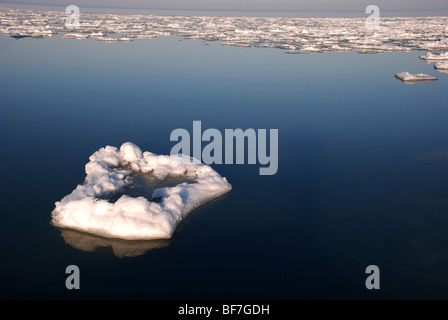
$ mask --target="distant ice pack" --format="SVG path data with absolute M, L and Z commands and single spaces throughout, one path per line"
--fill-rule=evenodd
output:
M 76 33 L 71 33 L 61 21 L 66 18 L 65 12 L 10 8 L 0 8 L 0 34 L 18 35 L 17 39 L 24 37 L 50 36 L 61 33 L 63 39 L 85 39 L 89 37 L 102 42 L 116 42 L 127 43 L 135 39 L 150 39 L 162 36 L 177 36 L 186 39 L 194 39 L 206 41 L 219 41 L 220 45 L 241 47 L 277 48 L 286 50 L 285 53 L 313 53 L 360 50 L 359 53 L 377 54 L 384 52 L 422 50 L 437 52 L 448 50 L 446 16 L 418 17 L 382 17 L 380 27 L 372 29 L 366 26 L 366 17 L 362 11 L 362 17 L 344 18 L 257 17 L 225 16 L 220 17 L 203 15 L 199 16 L 107 13 L 90 12 L 83 10 Z M 422 58 L 426 60 L 448 59 L 446 54 L 430 54 Z
M 118 149 L 109 145 L 100 149 L 90 156 L 90 162 L 85 165 L 86 177 L 84 184 L 77 186 L 72 192 L 56 203 L 52 215 L 51 224 L 56 227 L 77 230 L 105 237 L 133 240 L 168 239 L 172 237 L 179 223 L 192 211 L 203 204 L 229 192 L 232 188 L 228 181 L 210 167 L 195 161 L 182 161 L 178 158 L 141 151 L 136 145 L 126 142 Z

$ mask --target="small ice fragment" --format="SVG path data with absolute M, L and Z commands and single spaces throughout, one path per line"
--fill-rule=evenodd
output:
M 310 45 L 311 46 L 302 46 L 300 49 L 301 52 L 306 53 L 322 52 L 322 49 L 318 48 L 318 47 Z
M 76 33 L 68 33 L 64 35 L 60 38 L 67 39 L 86 39 L 90 36 L 88 34 Z
M 416 74 L 412 74 L 408 72 L 400 72 L 395 75 L 396 78 L 404 82 L 413 82 L 426 81 L 430 81 L 437 80 L 437 78 L 426 74 L 420 73 Z
M 125 36 L 123 36 L 119 38 L 119 41 L 124 42 L 130 42 L 134 40 L 132 39 L 131 38 L 126 36 Z
M 435 69 L 438 70 L 448 70 L 448 62 L 438 62 L 440 63 L 436 63 L 434 66 Z
M 97 38 L 105 37 L 106 35 L 102 32 L 93 32 L 89 34 L 90 37 Z
M 87 252 L 92 252 L 101 247 L 111 247 L 114 255 L 120 258 L 127 257 L 134 257 L 145 254 L 147 251 L 155 249 L 163 248 L 169 245 L 172 240 L 170 239 L 163 239 L 140 241 L 142 240 L 136 241 L 117 239 L 99 237 L 94 235 L 89 234 L 67 229 L 61 229 L 61 235 L 65 242 L 66 243 L 74 248 Z

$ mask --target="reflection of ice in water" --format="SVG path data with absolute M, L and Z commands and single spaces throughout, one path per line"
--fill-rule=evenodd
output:
M 69 33 L 64 35 L 60 38 L 67 39 L 85 39 L 89 38 L 89 36 L 88 34 L 76 33 Z
M 119 258 L 126 257 L 133 257 L 145 254 L 147 251 L 155 249 L 163 248 L 169 245 L 172 239 L 144 240 L 137 241 L 114 239 L 100 237 L 85 233 L 66 229 L 60 229 L 61 235 L 66 243 L 74 248 L 88 252 L 92 252 L 101 247 L 111 247 L 114 254 Z

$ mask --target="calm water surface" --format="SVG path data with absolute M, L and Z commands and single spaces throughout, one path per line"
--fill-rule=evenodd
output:
M 0 268 L 1 298 L 88 298 L 201 299 L 229 298 L 266 299 L 448 298 L 448 109 L 446 105 L 447 74 L 438 73 L 418 58 L 421 52 L 361 55 L 354 52 L 305 55 L 286 55 L 282 50 L 226 47 L 218 44 L 168 37 L 124 43 L 102 43 L 91 39 L 78 41 L 55 38 L 15 40 L 6 36 L 0 36 L 0 126 L 1 202 L 0 229 L 2 261 Z M 275 176 L 258 176 L 258 165 L 212 165 L 234 185 L 231 193 L 196 210 L 171 241 L 131 242 L 104 239 L 74 232 L 55 229 L 49 224 L 54 203 L 73 190 L 85 177 L 84 166 L 92 152 L 106 145 L 118 146 L 128 141 L 157 154 L 168 154 L 173 144 L 169 139 L 172 130 L 183 127 L 191 132 L 193 120 L 201 120 L 203 129 L 279 129 L 279 170 Z M 438 76 L 439 81 L 405 85 L 393 77 L 399 71 L 423 72 Z M 373 263 L 381 268 L 381 290 L 372 292 L 365 289 L 365 268 Z M 65 267 L 71 264 L 79 265 L 81 272 L 81 290 L 69 291 L 65 288 Z

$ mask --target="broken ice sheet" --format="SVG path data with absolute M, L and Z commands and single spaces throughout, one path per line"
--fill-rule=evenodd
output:
M 437 78 L 423 73 L 413 74 L 412 74 L 408 72 L 400 72 L 395 75 L 396 78 L 401 81 L 405 83 L 412 83 L 424 81 L 432 81 L 437 80 Z
M 424 17 L 382 17 L 380 29 L 371 30 L 365 29 L 365 17 L 351 18 L 305 18 L 283 17 L 233 17 L 123 14 L 83 12 L 77 35 L 68 34 L 64 24 L 66 17 L 65 12 L 6 8 L 0 8 L 0 34 L 22 35 L 24 39 L 34 34 L 48 36 L 61 33 L 63 38 L 82 39 L 89 36 L 103 42 L 128 42 L 135 38 L 146 39 L 162 36 L 177 36 L 186 39 L 195 39 L 207 41 L 218 41 L 223 45 L 242 47 L 276 48 L 289 50 L 289 53 L 309 53 L 331 51 L 348 51 L 354 49 L 367 51 L 369 53 L 378 53 L 390 51 L 401 51 L 424 50 L 431 52 L 439 52 L 448 49 L 446 18 L 442 16 Z M 291 48 L 300 48 L 300 50 L 291 50 Z
M 428 52 L 426 55 L 418 57 L 420 58 L 420 59 L 429 61 L 433 61 L 448 60 L 448 52 L 440 53 L 434 53 Z
M 176 157 L 157 155 L 150 152 L 142 152 L 136 145 L 126 142 L 119 149 L 108 145 L 94 153 L 85 167 L 86 175 L 85 183 L 76 187 L 71 193 L 55 204 L 55 208 L 52 213 L 51 224 L 56 227 L 76 230 L 108 238 L 136 240 L 167 239 L 171 238 L 180 222 L 192 211 L 207 202 L 228 193 L 232 188 L 228 182 L 209 166 L 192 161 L 181 161 Z
M 434 65 L 434 69 L 440 72 L 444 73 L 448 73 L 448 62 L 439 62 Z

